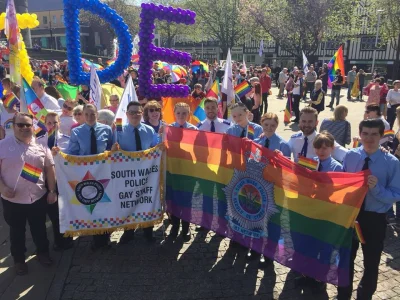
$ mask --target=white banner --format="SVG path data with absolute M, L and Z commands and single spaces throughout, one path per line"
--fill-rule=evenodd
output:
M 74 156 L 61 153 L 55 157 L 56 174 L 59 196 L 60 232 L 65 233 L 70 236 L 101 234 L 107 232 L 111 232 L 122 228 L 131 229 L 151 226 L 162 221 L 163 215 L 162 196 L 160 187 L 164 176 L 161 167 L 162 150 L 158 146 L 141 152 L 108 151 L 98 155 L 88 156 Z

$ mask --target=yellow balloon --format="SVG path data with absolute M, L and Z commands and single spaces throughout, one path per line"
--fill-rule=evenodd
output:
M 34 23 L 34 27 L 40 26 L 38 25 L 40 24 L 38 20 L 35 20 Z
M 32 14 L 31 15 L 34 20 L 37 20 L 37 14 L 34 13 Z

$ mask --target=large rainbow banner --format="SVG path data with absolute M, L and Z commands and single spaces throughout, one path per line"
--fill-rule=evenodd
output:
M 167 167 L 166 198 L 168 212 L 185 220 L 202 226 L 234 240 L 294 270 L 322 281 L 338 285 L 348 285 L 350 253 L 353 236 L 355 220 L 367 191 L 366 181 L 367 173 L 320 173 L 312 171 L 295 164 L 288 159 L 248 140 L 221 134 L 166 127 Z

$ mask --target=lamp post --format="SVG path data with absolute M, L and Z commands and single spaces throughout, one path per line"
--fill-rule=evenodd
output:
M 379 9 L 381 10 L 377 10 L 376 12 L 378 16 L 377 28 L 376 35 L 375 43 L 374 45 L 373 58 L 371 70 L 371 73 L 375 72 L 374 71 L 375 66 L 375 62 L 376 50 L 378 41 L 379 33 L 380 24 L 381 16 L 381 12 L 385 11 L 383 10 Z

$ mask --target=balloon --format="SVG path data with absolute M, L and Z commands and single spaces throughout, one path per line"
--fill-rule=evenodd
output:
M 127 29 L 128 27 L 123 21 L 122 17 L 107 5 L 97 0 L 64 0 L 64 15 L 69 17 L 65 19 L 67 54 L 70 72 L 70 80 L 72 83 L 90 85 L 90 74 L 83 72 L 81 65 L 81 57 L 79 23 L 79 10 L 82 9 L 86 10 L 101 17 L 111 25 L 116 33 L 119 44 L 119 49 L 124 50 L 119 52 L 118 57 L 114 64 L 101 71 L 97 71 L 101 83 L 107 82 L 119 76 L 129 66 L 132 50 L 132 37 Z
M 174 50 L 165 48 L 156 47 L 152 41 L 154 37 L 155 18 L 166 21 L 171 22 L 189 24 L 194 24 L 196 14 L 192 11 L 179 8 L 169 7 L 152 3 L 141 3 L 142 10 L 140 15 L 141 17 L 140 27 L 138 35 L 140 37 L 139 48 L 139 90 L 142 95 L 147 98 L 155 98 L 160 95 L 164 96 L 185 97 L 189 94 L 189 88 L 175 85 L 159 85 L 151 84 L 151 72 L 152 63 L 146 63 L 149 61 L 161 60 L 170 63 L 185 65 L 189 65 L 191 61 L 191 57 L 189 53 Z

